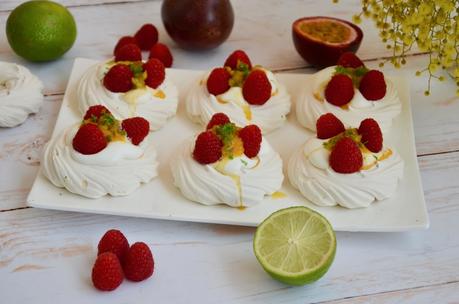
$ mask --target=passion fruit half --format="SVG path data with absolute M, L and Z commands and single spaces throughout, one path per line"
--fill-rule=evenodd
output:
M 331 17 L 317 16 L 315 17 L 306 17 L 296 20 L 292 25 L 292 35 L 294 44 L 297 51 L 307 62 L 318 68 L 322 68 L 335 65 L 341 55 L 346 52 L 357 52 L 363 37 L 363 31 L 357 26 L 351 22 Z

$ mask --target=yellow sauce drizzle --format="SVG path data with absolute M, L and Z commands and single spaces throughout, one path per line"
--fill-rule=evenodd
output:
M 230 158 L 225 157 L 217 163 L 214 167 L 217 171 L 224 175 L 229 177 L 233 180 L 238 191 L 239 200 L 239 204 L 238 209 L 243 210 L 246 208 L 243 204 L 242 193 L 240 178 L 238 175 L 225 172 L 225 168 L 227 164 L 230 160 Z M 257 155 L 256 160 L 257 158 L 257 163 L 251 168 L 249 169 L 253 169 L 257 167 L 260 163 L 260 159 Z
M 154 97 L 162 99 L 165 99 L 166 95 L 165 94 L 162 90 L 156 90 L 156 91 L 153 95 Z
M 349 103 L 346 104 L 339 107 L 342 109 L 345 110 L 349 110 Z
M 281 199 L 287 197 L 287 196 L 284 192 L 278 191 L 277 191 L 273 193 L 272 192 L 271 197 L 274 199 Z
M 230 160 L 230 159 L 225 157 L 215 165 L 215 169 L 222 174 L 231 178 L 234 182 L 238 191 L 239 201 L 239 208 L 244 208 L 242 200 L 242 192 L 240 178 L 238 175 L 225 172 L 225 169 L 226 165 Z
M 324 100 L 321 95 L 317 92 L 315 92 L 314 91 L 313 96 L 317 101 L 321 102 L 325 101 Z
M 366 165 L 367 166 L 362 166 L 361 170 L 368 170 L 374 167 L 380 161 L 382 161 L 390 157 L 393 153 L 391 149 L 387 149 L 380 157 L 370 164 Z
M 237 102 L 238 106 L 242 109 L 247 120 L 250 121 L 252 120 L 252 113 L 250 107 L 250 105 Z M 218 97 L 217 96 L 217 101 L 221 104 L 227 104 L 228 102 Z

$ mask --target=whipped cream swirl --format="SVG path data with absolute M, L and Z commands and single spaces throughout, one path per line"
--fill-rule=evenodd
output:
M 132 117 L 141 116 L 149 121 L 151 130 L 156 130 L 165 125 L 169 118 L 175 115 L 178 103 L 178 91 L 174 84 L 167 79 L 168 71 L 166 68 L 166 77 L 164 81 L 158 88 L 154 89 L 147 86 L 145 88 L 133 89 L 125 93 L 114 93 L 105 88 L 103 84 L 103 78 L 108 71 L 114 64 L 113 60 L 91 66 L 84 74 L 79 82 L 77 90 L 77 95 L 80 111 L 83 115 L 90 106 L 101 104 L 108 108 L 111 113 L 117 118 L 121 120 Z
M 362 120 L 370 117 L 376 120 L 383 132 L 388 131 L 394 118 L 400 114 L 401 110 L 401 103 L 395 85 L 389 78 L 385 77 L 386 85 L 386 94 L 382 99 L 375 101 L 368 100 L 362 95 L 358 89 L 354 89 L 354 98 L 344 107 L 335 106 L 325 100 L 324 92 L 327 84 L 333 76 L 336 67 L 334 66 L 323 69 L 315 74 L 312 81 L 305 84 L 304 88 L 297 102 L 296 108 L 297 118 L 301 125 L 315 132 L 317 119 L 322 115 L 328 113 L 332 113 L 342 121 L 346 128 L 358 126 Z
M 215 113 L 222 112 L 226 114 L 232 122 L 242 127 L 252 124 L 258 125 L 264 134 L 268 133 L 282 126 L 286 119 L 286 116 L 290 111 L 291 104 L 290 97 L 284 85 L 278 82 L 272 72 L 264 70 L 271 84 L 272 90 L 270 99 L 263 105 L 251 105 L 244 99 L 241 87 L 232 87 L 226 92 L 216 96 L 209 93 L 207 89 L 207 79 L 210 73 L 207 73 L 196 81 L 196 83 L 189 91 L 186 102 L 186 110 L 190 119 L 205 126 Z
M 85 155 L 73 150 L 72 141 L 79 128 L 79 124 L 65 130 L 50 140 L 45 147 L 42 162 L 44 175 L 57 187 L 65 188 L 69 191 L 90 198 L 98 198 L 108 194 L 115 196 L 122 196 L 130 194 L 142 184 L 148 182 L 157 175 L 157 168 L 156 151 L 147 136 L 139 146 L 135 146 L 127 140 L 126 142 L 114 141 L 109 143 L 105 149 L 95 154 Z
M 13 63 L 5 62 L 0 62 L 0 127 L 14 127 L 24 122 L 27 118 L 29 114 L 38 112 L 43 102 L 43 83 L 25 67 Z
M 181 191 L 184 196 L 193 201 L 206 205 L 226 204 L 232 207 L 249 207 L 257 204 L 263 199 L 265 195 L 270 195 L 280 189 L 283 181 L 282 165 L 282 161 L 277 152 L 275 152 L 268 142 L 263 138 L 260 151 L 257 157 L 249 158 L 244 155 L 230 159 L 225 158 L 213 164 L 203 165 L 194 160 L 192 156 L 194 145 L 194 140 L 187 141 L 180 150 L 180 152 L 177 156 L 171 163 L 171 167 L 174 183 Z
M 293 187 L 297 189 L 309 200 L 313 203 L 319 206 L 331 206 L 340 205 L 347 208 L 358 208 L 367 207 L 376 200 L 382 200 L 388 198 L 394 194 L 396 190 L 398 182 L 402 177 L 404 164 L 399 154 L 392 150 L 385 148 L 379 153 L 364 153 L 364 158 L 363 169 L 358 172 L 350 174 L 343 174 L 335 172 L 329 165 L 329 158 L 330 152 L 324 148 L 323 144 L 326 140 L 311 138 L 298 150 L 291 156 L 288 166 L 288 174 L 289 180 Z

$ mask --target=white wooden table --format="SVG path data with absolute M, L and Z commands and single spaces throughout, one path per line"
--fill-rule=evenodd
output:
M 46 98 L 42 110 L 21 126 L 11 129 L 0 129 L 0 303 L 244 303 L 249 302 L 272 303 L 459 303 L 459 100 L 455 95 L 454 82 L 434 83 L 431 98 L 423 95 L 427 79 L 414 77 L 414 72 L 425 64 L 426 56 L 421 54 L 411 55 L 404 70 L 384 69 L 386 73 L 404 73 L 410 78 L 417 151 L 431 224 L 429 230 L 401 233 L 337 233 L 338 249 L 335 261 L 330 270 L 320 281 L 306 287 L 289 287 L 272 280 L 258 264 L 252 252 L 253 228 L 141 219 L 51 211 L 27 208 L 25 200 L 38 169 L 40 152 L 51 134 L 74 57 L 86 57 L 100 60 L 109 57 L 119 36 L 134 33 L 143 23 L 152 22 L 160 29 L 160 40 L 171 46 L 175 59 L 174 68 L 206 69 L 222 63 L 227 54 L 237 48 L 245 49 L 254 61 L 278 71 L 313 72 L 294 50 L 291 38 L 291 22 L 305 15 L 330 15 L 350 20 L 352 14 L 359 11 L 359 0 L 343 0 L 336 6 L 329 1 L 297 0 L 233 0 L 236 18 L 235 26 L 229 40 L 218 49 L 204 54 L 189 53 L 177 48 L 166 34 L 160 19 L 160 1 L 112 0 L 64 0 L 76 19 L 79 33 L 75 46 L 60 61 L 44 64 L 27 63 L 12 53 L 4 34 L 6 17 L 21 0 L 1 0 L 0 7 L 0 60 L 24 64 L 44 81 Z M 92 287 L 90 273 L 97 249 L 98 238 L 106 231 L 114 226 L 124 231 L 130 241 L 143 240 L 151 246 L 156 259 L 155 277 L 142 283 L 125 282 L 113 293 L 101 293 Z M 389 55 L 370 22 L 363 22 L 365 36 L 359 54 L 369 66 L 377 66 L 377 59 Z

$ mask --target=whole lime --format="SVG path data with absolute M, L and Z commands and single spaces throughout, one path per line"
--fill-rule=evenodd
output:
M 28 1 L 15 8 L 8 17 L 6 25 L 6 33 L 8 41 L 15 53 L 24 58 L 31 61 L 48 61 L 56 59 L 60 57 L 71 48 L 76 38 L 77 32 L 75 20 L 70 12 L 63 6 L 57 3 L 50 1 Z

